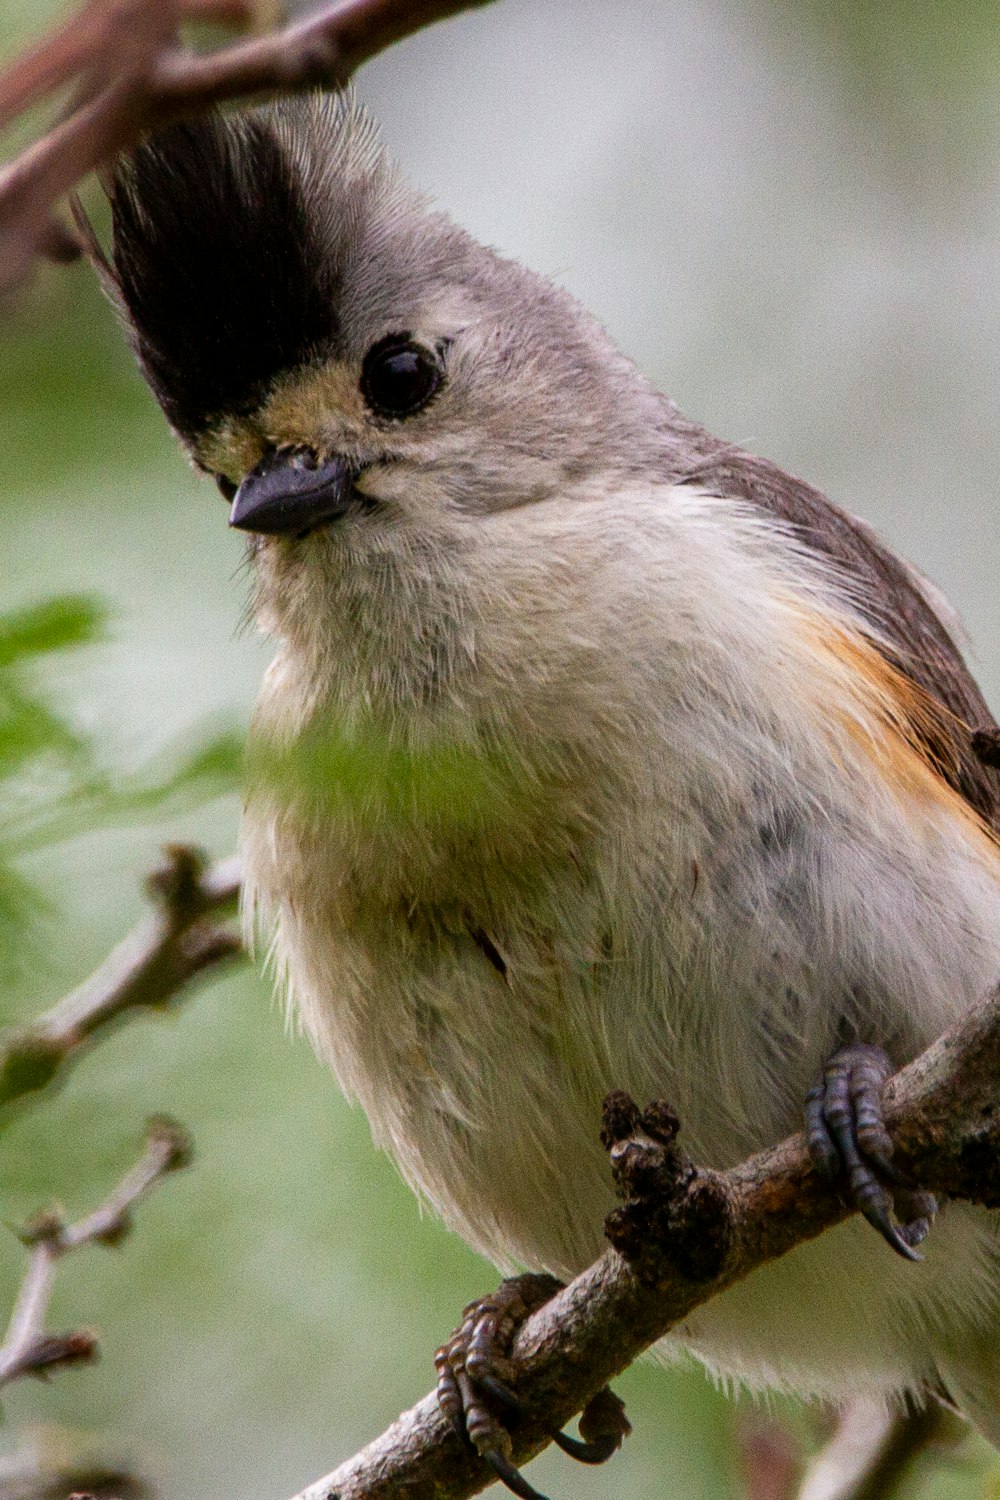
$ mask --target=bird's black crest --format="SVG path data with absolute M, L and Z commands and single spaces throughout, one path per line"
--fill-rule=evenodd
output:
M 300 365 L 330 346 L 337 333 L 336 281 L 311 226 L 296 170 L 265 118 L 253 115 L 234 122 L 216 116 L 169 127 L 121 160 L 109 187 L 113 224 L 113 280 L 132 327 L 134 344 L 144 373 L 169 420 L 184 437 L 193 438 L 217 417 L 254 410 L 277 374 Z

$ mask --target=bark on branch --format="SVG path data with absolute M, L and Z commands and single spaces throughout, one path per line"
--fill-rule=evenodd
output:
M 228 100 L 264 97 L 322 85 L 343 86 L 359 66 L 390 45 L 435 21 L 490 0 L 340 0 L 299 22 L 201 54 L 180 42 L 177 28 L 192 17 L 245 25 L 254 18 L 254 0 L 91 0 L 75 17 L 20 59 L 0 79 L 0 127 L 56 90 L 76 89 L 76 101 L 60 121 L 0 171 L 0 292 L 18 282 L 37 255 L 66 260 L 80 252 L 77 238 L 54 213 L 57 202 L 91 172 L 105 164 L 149 130 Z
M 242 952 L 238 933 L 218 919 L 234 910 L 241 880 L 236 858 L 208 867 L 197 849 L 171 844 L 161 865 L 146 878 L 153 910 L 111 954 L 91 978 L 37 1020 L 0 1038 L 0 1105 L 22 1099 L 60 1078 L 71 1062 L 125 1016 L 167 1007 L 189 990 L 196 979 Z M 191 1146 L 183 1128 L 164 1116 L 149 1120 L 144 1155 L 98 1208 L 71 1225 L 52 1212 L 40 1214 L 19 1232 L 29 1252 L 28 1264 L 0 1352 L 0 1386 L 29 1375 L 45 1378 L 58 1369 L 95 1359 L 98 1339 L 89 1328 L 53 1333 L 45 1330 L 46 1315 L 59 1264 L 64 1256 L 90 1244 L 115 1246 L 129 1233 L 134 1206 L 169 1174 L 188 1164 Z M 54 1500 L 74 1490 L 141 1499 L 148 1491 L 136 1477 L 120 1469 L 74 1459 L 67 1470 L 64 1453 L 56 1463 L 49 1454 L 27 1448 L 0 1462 L 0 1500 Z
M 46 1333 L 45 1321 L 58 1263 L 66 1255 L 92 1243 L 115 1247 L 130 1232 L 132 1211 L 137 1202 L 169 1174 L 185 1166 L 190 1159 L 190 1144 L 183 1129 L 171 1120 L 159 1116 L 148 1123 L 145 1153 L 102 1205 L 76 1223 L 66 1225 L 53 1213 L 44 1213 L 26 1225 L 19 1235 L 29 1249 L 29 1261 L 4 1342 L 0 1349 L 0 1387 L 26 1375 L 46 1376 L 59 1367 L 91 1361 L 97 1356 L 96 1336 L 88 1329 L 59 1334 Z
M 726 1172 L 691 1171 L 648 1135 L 617 1144 L 612 1154 L 634 1155 L 629 1167 L 633 1182 L 645 1171 L 664 1189 L 650 1216 L 648 1200 L 611 1217 L 616 1239 L 659 1225 L 669 1228 L 665 1236 L 645 1235 L 640 1258 L 631 1264 L 613 1247 L 526 1322 L 514 1346 L 525 1417 L 513 1433 L 513 1461 L 523 1465 L 548 1443 L 547 1427 L 565 1425 L 599 1389 L 696 1308 L 757 1268 L 847 1218 L 851 1212 L 812 1167 L 800 1134 Z M 902 1178 L 939 1194 L 1000 1208 L 1000 990 L 983 1001 L 887 1085 L 886 1118 L 895 1142 L 895 1162 Z M 460 1500 L 496 1480 L 492 1470 L 459 1441 L 441 1416 L 431 1393 L 357 1455 L 301 1492 L 294 1500 Z
M 238 932 L 215 919 L 235 909 L 240 885 L 239 861 L 234 858 L 206 868 L 199 852 L 181 844 L 166 848 L 164 864 L 147 878 L 147 886 L 154 910 L 125 938 L 88 980 L 33 1022 L 0 1035 L 0 1108 L 49 1085 L 103 1032 L 127 1013 L 167 1008 L 195 978 L 237 956 L 243 950 Z

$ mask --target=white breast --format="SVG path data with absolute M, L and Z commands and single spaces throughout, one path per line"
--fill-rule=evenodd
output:
M 457 745 L 478 791 L 453 817 L 417 776 L 409 803 L 392 803 L 374 770 L 368 796 L 355 787 L 302 818 L 274 787 L 251 800 L 243 830 L 249 889 L 275 927 L 277 957 L 308 1032 L 410 1181 L 466 1239 L 497 1260 L 572 1273 L 596 1254 L 611 1198 L 607 1165 L 597 1139 L 601 1096 L 612 1087 L 673 1102 L 694 1159 L 723 1166 L 796 1127 L 805 1092 L 845 1023 L 902 1059 L 930 1040 L 1000 973 L 997 854 L 962 806 L 900 757 L 856 660 L 837 643 L 856 624 L 822 575 L 761 520 L 689 490 L 661 488 L 467 519 L 450 571 L 428 594 L 445 678 L 430 695 L 417 622 L 381 589 L 378 612 L 367 617 L 363 590 L 331 617 L 323 654 L 283 645 L 263 691 L 258 724 L 292 734 L 323 700 L 355 765 L 377 764 L 381 742 L 420 766 Z M 868 1340 L 872 1384 L 904 1384 L 924 1358 L 921 1306 L 969 1308 L 986 1294 L 984 1234 L 958 1215 L 935 1237 L 950 1263 L 947 1295 L 932 1258 L 916 1274 L 851 1226 L 728 1294 L 693 1321 L 685 1336 L 716 1367 L 765 1383 L 829 1390 Z M 837 1256 L 871 1258 L 875 1304 L 846 1298 Z M 380 631 L 391 663 L 374 691 L 365 667 Z M 775 1338 L 777 1309 L 808 1306 Z

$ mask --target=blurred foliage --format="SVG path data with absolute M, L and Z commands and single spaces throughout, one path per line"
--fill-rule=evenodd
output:
M 1000 38 L 1000 17 L 994 0 L 795 0 L 794 10 L 800 20 L 806 20 L 827 37 L 829 60 L 865 84 L 869 103 L 892 100 L 924 90 L 960 103 L 976 102 L 984 88 L 995 85 L 1000 67 L 997 43 Z M 778 0 L 779 9 L 786 22 L 793 7 L 785 0 Z
M 237 784 L 242 751 L 240 741 L 234 734 L 216 735 L 190 750 L 160 757 L 158 763 L 130 776 L 115 775 L 102 764 L 93 738 L 74 726 L 66 712 L 50 703 L 41 680 L 41 658 L 101 640 L 108 615 L 95 598 L 61 595 L 0 615 L 0 805 L 4 812 L 0 832 L 0 974 L 16 961 L 24 964 L 43 898 L 19 872 L 17 860 L 30 850 L 113 823 L 165 815 L 168 811 L 231 791 Z
M 921 199 L 929 210 L 947 216 L 955 174 L 974 171 L 985 185 L 995 173 L 991 121 L 1000 80 L 1000 8 L 991 0 L 767 0 L 776 38 L 799 32 L 823 60 L 827 77 L 837 80 L 872 151 L 894 167 L 897 187 Z
M 50 814 L 58 794 L 52 787 L 52 780 L 69 780 L 75 789 L 92 780 L 92 749 L 64 716 L 48 706 L 29 669 L 39 655 L 96 640 L 104 622 L 103 612 L 92 599 L 65 597 L 0 616 L 0 804 L 4 809 L 4 825 L 0 835 L 0 972 L 7 968 L 16 955 L 24 962 L 41 899 L 16 869 L 17 826 Z
M 414 746 L 374 717 L 347 726 L 321 718 L 289 745 L 258 734 L 250 738 L 246 753 L 247 783 L 263 791 L 278 787 L 283 804 L 292 799 L 310 821 L 330 816 L 347 817 L 364 833 L 380 829 L 401 834 L 429 824 L 453 840 L 492 830 L 499 834 L 529 814 L 529 806 L 550 794 L 538 779 L 526 784 L 513 746 L 461 744 L 443 734 L 437 740 Z

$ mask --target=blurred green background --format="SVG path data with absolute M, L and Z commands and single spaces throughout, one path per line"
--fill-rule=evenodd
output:
M 994 706 L 1000 705 L 1000 600 L 995 585 L 1000 485 L 997 383 L 1000 342 L 1000 14 L 994 1 L 648 0 L 503 0 L 492 8 L 428 31 L 367 66 L 356 83 L 409 174 L 477 235 L 565 282 L 603 318 L 625 349 L 695 417 L 808 477 L 867 518 L 946 589 L 969 625 L 976 667 Z M 102 1365 L 9 1393 L 0 1440 L 14 1444 L 34 1428 L 66 1429 L 134 1462 L 168 1500 L 281 1500 L 352 1452 L 430 1386 L 432 1349 L 496 1274 L 421 1212 L 301 1040 L 290 1036 L 264 978 L 246 969 L 199 990 L 171 1021 L 135 1022 L 89 1056 L 52 1101 L 19 1115 L 0 1138 L 0 1217 L 14 1223 L 55 1194 L 75 1213 L 93 1204 L 134 1154 L 146 1113 L 167 1109 L 193 1130 L 197 1164 L 147 1205 L 121 1253 L 82 1253 L 61 1272 L 51 1325 L 97 1324 L 105 1350 Z M 114 611 L 104 642 L 45 663 L 46 690 L 124 774 L 184 738 L 246 722 L 269 648 L 239 625 L 247 585 L 216 489 L 187 471 L 86 268 L 41 274 L 4 318 L 0 343 L 0 457 L 3 546 L 0 610 L 69 590 L 99 593 Z M 138 915 L 140 880 L 164 838 L 193 838 L 220 856 L 234 847 L 239 806 L 234 795 L 178 818 L 102 830 L 37 852 L 21 866 L 49 901 L 20 967 L 3 977 L 1 1022 L 44 1008 L 89 970 Z M 610 1468 L 589 1472 L 547 1454 L 530 1474 L 553 1498 L 738 1495 L 736 1427 L 754 1408 L 731 1405 L 694 1369 L 664 1373 L 646 1365 L 619 1382 L 637 1432 Z M 945 1465 L 925 1463 L 912 1492 L 943 1497 L 998 1494 L 997 1462 L 974 1442 Z M 1 0 L 0 52 L 10 55 L 58 11 L 40 0 Z M 0 1235 L 0 1308 L 10 1305 L 24 1259 L 14 1236 Z M 810 1419 L 780 1407 L 804 1441 Z

